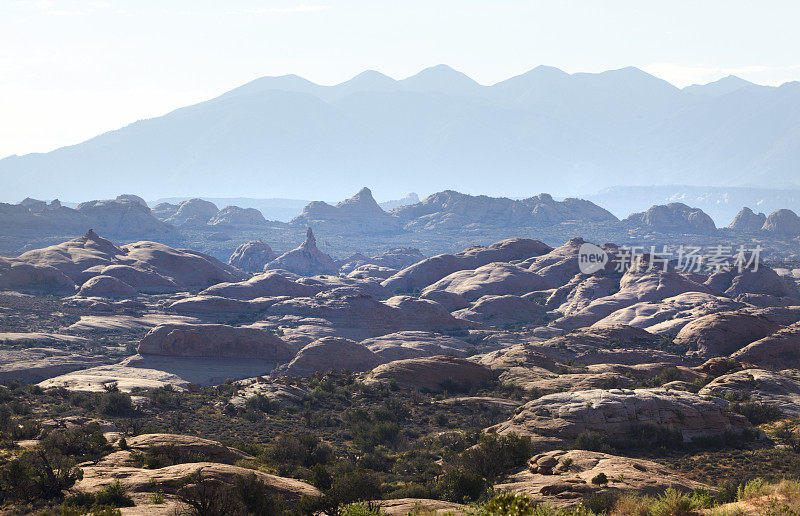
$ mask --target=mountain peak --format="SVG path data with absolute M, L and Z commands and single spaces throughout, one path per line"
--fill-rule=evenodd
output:
M 722 96 L 739 90 L 743 88 L 756 86 L 755 84 L 734 75 L 729 75 L 720 79 L 702 85 L 696 84 L 683 88 L 683 91 L 689 93 L 696 95 L 709 96 Z
M 415 91 L 437 92 L 462 95 L 467 94 L 474 94 L 483 87 L 465 74 L 456 70 L 449 66 L 444 64 L 441 64 L 426 68 L 418 73 L 399 82 L 408 90 Z

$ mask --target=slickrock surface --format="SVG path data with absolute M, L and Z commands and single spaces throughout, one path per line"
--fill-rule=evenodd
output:
M 237 247 L 228 260 L 228 264 L 244 271 L 253 273 L 262 271 L 265 265 L 276 258 L 277 254 L 266 244 L 259 240 L 244 243 Z
M 365 381 L 371 383 L 391 380 L 395 381 L 398 385 L 421 390 L 437 391 L 442 390 L 466 389 L 472 386 L 479 386 L 494 377 L 494 373 L 487 367 L 472 361 L 459 358 L 444 356 L 435 356 L 431 357 L 400 360 L 384 364 L 375 368 L 370 372 Z
M 778 407 L 781 411 L 784 417 L 800 417 L 800 371 L 794 370 L 775 372 L 758 369 L 746 369 L 718 377 L 699 391 L 700 395 L 708 396 L 727 397 L 759 402 Z
M 765 368 L 779 370 L 787 368 L 800 368 L 800 322 L 790 326 L 749 344 L 733 354 L 731 357 L 739 361 Z
M 272 269 L 282 269 L 303 276 L 311 276 L 321 274 L 337 274 L 338 268 L 333 258 L 319 250 L 316 244 L 316 240 L 310 227 L 307 232 L 306 240 L 298 247 L 282 255 L 265 265 L 265 270 Z
M 465 249 L 462 253 L 452 254 L 443 254 L 428 258 L 402 270 L 395 275 L 384 281 L 383 285 L 395 292 L 408 292 L 419 291 L 450 274 L 458 271 L 474 269 L 493 262 L 509 262 L 515 260 L 523 260 L 530 257 L 545 254 L 553 249 L 537 240 L 515 238 L 501 241 L 487 247 L 475 246 Z
M 569 442 L 585 431 L 599 432 L 611 439 L 625 439 L 636 424 L 663 426 L 678 432 L 687 440 L 702 436 L 718 435 L 728 431 L 737 432 L 750 426 L 744 417 L 727 411 L 728 402 L 717 398 L 707 399 L 689 392 L 654 389 L 619 390 L 594 390 L 560 393 L 547 395 L 525 404 L 512 419 L 489 428 L 488 431 L 502 433 L 514 432 L 527 435 L 536 434 L 553 437 Z
M 764 316 L 753 315 L 739 312 L 722 312 L 707 315 L 697 319 L 684 326 L 674 339 L 675 344 L 684 347 L 692 353 L 705 358 L 730 355 L 739 350 L 748 344 L 772 334 L 779 330 L 781 326 Z
M 266 360 L 278 363 L 290 360 L 294 355 L 294 350 L 274 334 L 257 328 L 210 324 L 187 325 L 167 324 L 152 329 L 140 341 L 138 349 L 140 354 L 163 355 L 177 357 L 240 358 L 250 358 Z
M 362 344 L 347 339 L 331 337 L 323 337 L 303 347 L 291 361 L 284 367 L 278 369 L 277 374 L 292 376 L 308 376 L 317 372 L 340 371 L 347 370 L 356 372 L 367 371 L 378 365 L 380 361 L 378 356 Z
M 558 506 L 573 504 L 580 499 L 599 492 L 618 492 L 635 491 L 651 495 L 658 495 L 670 487 L 683 492 L 691 492 L 697 489 L 711 489 L 710 486 L 689 479 L 655 462 L 641 459 L 634 459 L 597 452 L 581 450 L 556 450 L 536 455 L 531 458 L 527 469 L 511 477 L 506 483 L 495 485 L 495 489 L 527 494 L 537 501 L 553 503 Z M 591 479 L 603 472 L 610 482 L 602 487 L 592 483 Z
M 424 357 L 438 355 L 444 355 L 462 357 L 466 355 L 465 350 L 469 345 L 464 341 L 456 337 L 420 331 L 403 331 L 364 340 L 360 343 L 377 355 L 383 363 L 403 359 Z

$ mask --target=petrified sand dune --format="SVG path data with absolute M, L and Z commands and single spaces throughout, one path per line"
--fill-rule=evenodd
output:
M 296 351 L 272 333 L 256 328 L 211 324 L 194 325 L 166 324 L 152 329 L 140 341 L 138 349 L 140 354 L 163 355 L 177 357 L 248 358 L 267 360 L 278 363 L 290 360 Z
M 750 343 L 731 355 L 735 360 L 765 368 L 777 370 L 789 368 L 800 369 L 800 322 L 790 326 Z
M 450 274 L 458 271 L 474 269 L 493 262 L 509 262 L 513 260 L 522 260 L 534 256 L 538 256 L 549 252 L 553 249 L 539 241 L 528 239 L 509 239 L 493 244 L 489 247 L 473 246 L 455 255 L 443 254 L 428 258 L 402 270 L 395 275 L 384 281 L 383 285 L 395 292 L 408 292 L 419 291 Z
M 403 331 L 361 341 L 361 343 L 377 355 L 383 363 L 410 358 L 417 358 L 437 355 L 464 356 L 468 344 L 462 340 L 455 337 L 420 331 Z
M 684 326 L 674 339 L 675 344 L 682 346 L 701 357 L 708 358 L 718 356 L 728 356 L 742 348 L 748 344 L 772 334 L 779 330 L 781 326 L 763 315 L 755 315 L 739 312 L 721 312 L 707 315 L 699 318 Z
M 308 376 L 318 372 L 322 372 L 348 370 L 356 372 L 367 371 L 378 365 L 381 361 L 378 356 L 362 344 L 347 339 L 331 337 L 324 337 L 304 346 L 286 366 L 279 369 L 276 374 L 284 374 L 290 376 Z
M 444 291 L 459 295 L 469 301 L 475 301 L 483 296 L 490 295 L 520 295 L 539 290 L 550 288 L 549 284 L 537 274 L 515 265 L 501 262 L 494 262 L 472 270 L 458 271 L 447 276 L 423 289 L 423 295 L 432 291 Z
M 237 247 L 228 260 L 228 264 L 247 272 L 259 272 L 263 270 L 265 265 L 276 258 L 277 254 L 266 244 L 259 240 L 244 243 Z
M 504 326 L 512 324 L 540 322 L 545 319 L 547 311 L 543 306 L 522 297 L 511 295 L 484 295 L 468 308 L 454 311 L 453 315 L 471 322 L 496 326 Z
M 446 356 L 434 356 L 430 357 L 399 360 L 387 363 L 374 368 L 367 376 L 365 382 L 370 383 L 386 381 L 395 381 L 398 385 L 416 389 L 434 391 L 446 390 L 450 391 L 468 388 L 481 385 L 493 378 L 494 374 L 489 368 L 475 362 L 459 358 Z
M 696 394 L 680 391 L 638 389 L 634 390 L 615 389 L 609 390 L 593 390 L 550 394 L 527 403 L 509 421 L 490 427 L 488 431 L 501 433 L 516 432 L 524 435 L 539 434 L 568 441 L 587 431 L 599 432 L 613 439 L 625 439 L 636 424 L 645 424 L 665 427 L 678 432 L 687 440 L 703 436 L 717 435 L 730 431 L 741 431 L 750 426 L 744 417 L 727 411 L 728 402 L 717 398 L 706 399 Z
M 705 396 L 714 396 L 723 398 L 744 399 L 759 402 L 779 408 L 784 417 L 800 417 L 800 375 L 800 371 L 794 370 L 779 372 L 775 372 L 758 369 L 745 369 L 720 376 L 702 388 L 698 394 Z
M 303 276 L 310 276 L 322 274 L 337 274 L 338 268 L 333 258 L 318 249 L 316 244 L 316 240 L 310 227 L 308 228 L 306 240 L 298 247 L 280 256 L 265 265 L 264 270 L 277 269 L 282 269 Z

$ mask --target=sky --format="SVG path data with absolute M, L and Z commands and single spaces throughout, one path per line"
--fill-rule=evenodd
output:
M 321 84 L 337 84 L 369 68 L 399 79 L 443 62 L 484 84 L 492 84 L 540 65 L 551 65 L 569 72 L 596 72 L 633 65 L 680 86 L 705 83 L 733 74 L 757 83 L 775 85 L 800 79 L 800 3 L 795 0 L 551 0 L 83 0 L 0 0 L 0 156 L 49 151 L 143 119 L 161 115 L 178 107 L 206 100 L 260 76 L 295 73 Z

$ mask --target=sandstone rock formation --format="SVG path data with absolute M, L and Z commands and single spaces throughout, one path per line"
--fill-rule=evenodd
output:
M 764 213 L 755 213 L 748 207 L 744 207 L 739 212 L 731 223 L 727 228 L 736 231 L 751 233 L 758 232 L 763 226 L 767 218 Z
M 262 271 L 267 263 L 277 258 L 277 254 L 266 244 L 259 240 L 244 243 L 237 247 L 233 254 L 229 258 L 227 263 L 241 270 L 252 273 Z
M 152 329 L 143 337 L 139 344 L 139 353 L 179 357 L 238 358 L 246 358 L 259 359 L 277 363 L 285 362 L 294 356 L 294 350 L 279 338 L 271 333 L 255 328 L 205 324 L 201 325 L 189 325 L 167 324 Z
M 374 279 L 380 281 L 384 280 L 399 272 L 398 269 L 384 267 L 372 264 L 366 264 L 355 267 L 352 271 L 348 273 L 348 277 L 359 279 Z
M 293 220 L 291 224 L 309 227 L 319 230 L 345 232 L 354 232 L 370 234 L 381 234 L 397 232 L 400 228 L 400 222 L 397 217 L 383 211 L 374 199 L 370 190 L 365 187 L 352 197 L 333 206 L 321 201 L 312 202 L 305 207 L 302 213 Z
M 303 347 L 291 361 L 284 367 L 278 369 L 274 374 L 293 376 L 309 376 L 318 372 L 341 371 L 347 370 L 356 372 L 367 371 L 381 363 L 379 357 L 362 344 L 347 339 L 331 337 L 323 337 Z
M 202 291 L 200 295 L 217 296 L 243 300 L 249 300 L 261 297 L 288 296 L 293 297 L 310 297 L 325 289 L 318 285 L 308 285 L 297 282 L 278 271 L 269 271 L 251 278 L 245 281 L 232 283 L 226 282 L 214 285 Z
M 480 386 L 495 376 L 489 368 L 478 363 L 460 358 L 445 356 L 433 356 L 429 357 L 399 360 L 380 365 L 371 371 L 365 380 L 366 384 L 385 381 L 393 381 L 402 386 L 420 390 L 436 391 L 445 390 L 452 392 Z
M 460 229 L 464 227 L 517 227 L 522 226 L 533 227 L 569 221 L 614 222 L 618 220 L 611 213 L 588 201 L 570 198 L 560 202 L 556 201 L 547 193 L 521 200 L 468 195 L 449 190 L 436 193 L 416 204 L 400 207 L 392 211 L 403 223 L 406 229 L 421 230 L 437 230 Z
M 745 363 L 768 369 L 779 370 L 790 368 L 800 369 L 800 322 L 781 329 L 767 336 L 753 342 L 733 353 L 732 358 Z
M 217 207 L 214 203 L 196 198 L 179 203 L 177 210 L 164 221 L 177 226 L 205 226 L 219 211 Z
M 50 347 L 29 347 L 22 349 L 5 349 L 0 352 L 0 381 L 4 382 L 15 381 L 26 383 L 33 383 L 38 382 L 74 371 L 89 368 L 109 361 L 106 357 L 83 352 L 76 352 Z M 0 334 L 0 342 L 6 345 L 10 343 L 20 344 L 25 343 L 36 344 L 53 344 L 65 346 L 72 343 L 82 343 L 86 339 L 66 336 L 42 334 L 6 334 Z
M 642 459 L 634 459 L 598 452 L 582 450 L 555 450 L 532 456 L 526 470 L 510 477 L 507 482 L 493 486 L 497 490 L 529 494 L 535 501 L 554 503 L 558 505 L 577 501 L 592 494 L 603 492 L 632 492 L 654 496 L 659 495 L 669 488 L 689 493 L 699 489 L 709 490 L 710 486 L 692 480 L 655 462 Z M 601 473 L 605 474 L 609 482 L 602 486 L 592 483 L 592 479 Z
M 152 433 L 134 436 L 126 439 L 129 449 L 137 451 L 146 451 L 148 448 L 170 446 L 181 452 L 185 452 L 205 457 L 210 462 L 229 464 L 234 464 L 240 460 L 254 459 L 253 457 L 239 450 L 225 446 L 215 441 L 192 436 L 176 434 Z
M 493 244 L 488 247 L 474 246 L 454 255 L 444 254 L 425 259 L 403 270 L 384 281 L 383 285 L 395 292 L 408 292 L 419 291 L 450 274 L 458 271 L 474 269 L 493 262 L 509 262 L 515 260 L 521 260 L 549 252 L 553 249 L 537 240 L 525 239 L 509 239 Z
M 9 290 L 22 292 L 68 294 L 74 293 L 76 286 L 74 281 L 61 271 L 44 263 L 34 264 L 23 262 L 16 259 L 0 257 L 0 290 Z
M 125 298 L 136 297 L 137 293 L 135 289 L 126 283 L 114 277 L 105 275 L 99 275 L 91 278 L 82 285 L 79 291 L 79 295 L 86 297 L 96 297 Z
M 800 371 L 788 371 L 782 373 L 767 371 L 760 369 L 745 369 L 718 377 L 699 391 L 700 396 L 715 396 L 728 399 L 742 399 L 754 402 L 758 402 L 779 408 L 783 417 L 800 418 Z
M 782 327 L 766 317 L 739 312 L 720 312 L 701 317 L 684 326 L 674 339 L 675 344 L 683 347 L 693 354 L 706 358 L 731 355 L 745 346 L 778 331 Z
M 316 245 L 316 240 L 311 228 L 308 228 L 306 240 L 298 247 L 280 256 L 266 265 L 263 270 L 278 269 L 282 269 L 303 276 L 311 276 L 321 274 L 337 274 L 338 268 L 334 260 L 328 255 L 319 250 Z
M 619 390 L 593 390 L 560 393 L 547 395 L 527 403 L 508 421 L 491 427 L 487 431 L 502 433 L 514 432 L 524 435 L 538 434 L 556 438 L 569 442 L 585 431 L 598 431 L 612 440 L 626 439 L 637 425 L 653 425 L 679 432 L 686 442 L 698 437 L 718 435 L 727 432 L 740 432 L 750 426 L 745 417 L 727 411 L 728 402 L 717 398 L 707 399 L 689 392 L 654 389 Z
M 681 203 L 669 203 L 671 204 L 653 206 L 644 212 L 632 214 L 623 221 L 624 224 L 634 227 L 646 228 L 665 233 L 696 233 L 705 234 L 712 233 L 717 229 L 712 219 L 699 208 L 693 208 Z
M 243 208 L 236 206 L 227 206 L 215 214 L 209 219 L 208 224 L 215 226 L 264 226 L 267 222 L 262 213 L 258 210 L 254 208 Z
M 542 306 L 522 297 L 511 295 L 484 295 L 468 308 L 452 312 L 454 316 L 476 323 L 497 326 L 504 326 L 523 323 L 542 322 L 546 317 L 547 310 Z
M 421 291 L 423 295 L 434 290 L 445 291 L 459 295 L 469 301 L 475 301 L 486 295 L 520 295 L 551 287 L 548 283 L 537 274 L 512 264 L 500 262 L 494 262 L 474 269 L 455 272 L 430 285 Z
M 404 359 L 442 355 L 463 357 L 468 344 L 462 340 L 455 337 L 420 331 L 403 331 L 364 340 L 360 342 L 378 356 L 383 363 Z
M 773 269 L 761 263 L 756 271 L 751 268 L 744 268 L 740 271 L 735 267 L 723 269 L 711 275 L 705 283 L 715 293 L 733 298 L 746 294 L 762 294 L 777 297 L 791 296 L 800 298 L 800 293 L 796 284 L 791 280 L 778 275 Z
M 785 209 L 781 209 L 770 214 L 763 225 L 762 230 L 781 235 L 790 236 L 800 236 L 800 217 L 791 210 Z

